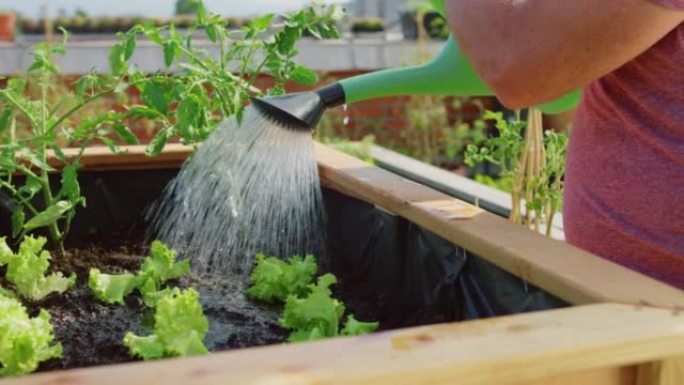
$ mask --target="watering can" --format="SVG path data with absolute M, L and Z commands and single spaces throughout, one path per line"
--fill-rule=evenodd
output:
M 284 127 L 299 130 L 313 130 L 327 108 L 388 96 L 411 95 L 489 96 L 494 94 L 476 72 L 459 47 L 457 42 L 451 34 L 442 50 L 436 57 L 426 64 L 378 71 L 347 78 L 314 91 L 288 94 L 284 95 L 255 98 L 252 103 L 262 114 Z M 544 113 L 555 114 L 567 111 L 575 107 L 580 97 L 579 90 L 537 107 Z M 438 12 L 445 16 L 444 0 L 430 0 Z

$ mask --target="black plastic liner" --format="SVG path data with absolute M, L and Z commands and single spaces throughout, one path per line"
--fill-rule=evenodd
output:
M 327 211 L 328 243 L 333 271 L 342 277 L 342 286 L 359 300 L 373 308 L 372 315 L 379 316 L 383 327 L 390 328 L 459 320 L 465 320 L 562 307 L 567 304 L 517 277 L 401 217 L 383 211 L 370 204 L 351 198 L 331 190 L 326 190 L 324 194 Z
M 372 205 L 327 189 L 323 193 L 327 216 L 327 237 L 330 268 L 339 278 L 338 292 L 359 319 L 379 319 L 384 329 L 423 324 L 480 318 L 561 307 L 567 304 L 505 271 L 402 218 L 383 211 Z M 89 242 L 96 242 L 102 246 L 115 245 L 124 239 L 130 242 L 142 242 L 145 237 L 146 226 L 143 216 L 146 207 L 160 195 L 166 185 L 176 174 L 177 170 L 154 170 L 82 172 L 80 176 L 82 191 L 87 201 L 87 207 L 79 212 L 74 221 L 68 243 L 82 245 Z M 0 195 L 0 236 L 9 234 L 11 201 Z M 53 180 L 58 184 L 58 175 Z

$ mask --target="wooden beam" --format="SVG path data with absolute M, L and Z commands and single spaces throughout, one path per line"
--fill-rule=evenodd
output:
M 448 196 L 425 186 L 413 182 L 321 145 L 316 146 L 321 183 L 382 207 L 386 210 L 402 216 L 512 273 L 573 304 L 600 302 L 619 302 L 684 310 L 684 292 L 675 288 L 571 246 L 566 243 L 548 238 L 492 214 L 484 212 L 470 219 L 449 219 L 432 211 L 417 207 L 414 202 L 444 199 Z
M 123 152 L 117 154 L 113 153 L 106 147 L 89 147 L 85 151 L 81 161 L 84 170 L 122 170 L 166 168 L 179 168 L 182 164 L 193 151 L 193 147 L 184 145 L 177 143 L 168 143 L 165 148 L 164 151 L 155 157 L 150 157 L 145 154 L 146 146 L 142 145 L 128 146 L 121 146 Z M 48 162 L 52 167 L 61 168 L 61 162 L 54 155 L 53 151 L 48 151 Z M 68 158 L 75 157 L 78 153 L 78 149 L 63 149 L 64 155 Z
M 73 384 L 86 385 L 219 384 L 259 385 L 274 384 L 311 385 L 336 384 L 409 385 L 426 384 L 493 385 L 634 385 L 634 365 L 684 355 L 684 313 L 675 313 L 669 310 L 614 304 L 598 304 L 459 323 L 427 326 L 381 333 L 353 338 L 339 338 L 317 342 L 271 346 L 238 350 L 193 358 L 129 364 L 37 375 L 4 381 L 4 385 Z

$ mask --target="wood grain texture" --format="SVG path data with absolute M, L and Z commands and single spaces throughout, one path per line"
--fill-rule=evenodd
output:
M 633 365 L 684 355 L 684 314 L 668 310 L 615 304 L 598 304 L 466 322 L 419 327 L 352 338 L 341 338 L 309 343 L 282 345 L 246 349 L 193 358 L 121 365 L 38 375 L 4 381 L 5 385 L 52 384 L 108 385 L 209 384 L 269 385 L 273 384 L 320 385 L 328 384 L 411 385 L 429 384 L 490 385 L 634 385 Z
M 665 359 L 648 363 L 638 367 L 636 385 L 680 385 L 684 384 L 684 355 L 681 356 L 669 357 Z

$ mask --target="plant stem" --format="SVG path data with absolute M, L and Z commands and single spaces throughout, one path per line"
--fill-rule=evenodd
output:
M 549 207 L 546 217 L 547 222 L 546 225 L 546 234 L 547 236 L 551 236 L 551 232 L 553 224 L 553 221 L 555 214 L 557 208 L 555 202 L 552 202 L 550 206 Z
M 40 127 L 40 136 L 48 134 L 47 118 L 48 106 L 47 96 L 48 80 L 49 75 L 46 69 L 43 69 L 41 79 L 41 124 L 35 128 Z M 43 197 L 46 210 L 53 204 L 53 195 L 51 189 L 48 172 L 45 168 L 41 170 L 39 179 L 43 187 Z M 64 257 L 64 248 L 61 235 L 56 221 L 47 227 L 59 257 Z M 40 143 L 39 156 L 43 163 L 47 163 L 47 147 L 44 141 Z
M 10 193 L 14 196 L 25 206 L 26 206 L 33 215 L 37 215 L 39 212 L 31 203 L 21 196 L 15 188 L 10 184 L 6 182 L 2 181 L 0 181 L 0 187 L 3 187 L 10 191 Z
M 33 116 L 28 110 L 11 95 L 11 93 L 4 91 L 2 91 L 3 96 L 12 104 L 20 110 L 28 119 L 31 126 L 35 127 L 39 126 L 38 125 Z
M 103 91 L 88 98 L 73 107 L 63 115 L 54 123 L 49 126 L 46 132 L 51 131 L 55 129 L 61 125 L 65 120 L 85 106 L 90 103 L 102 97 L 115 92 L 115 89 L 108 89 L 110 90 Z

